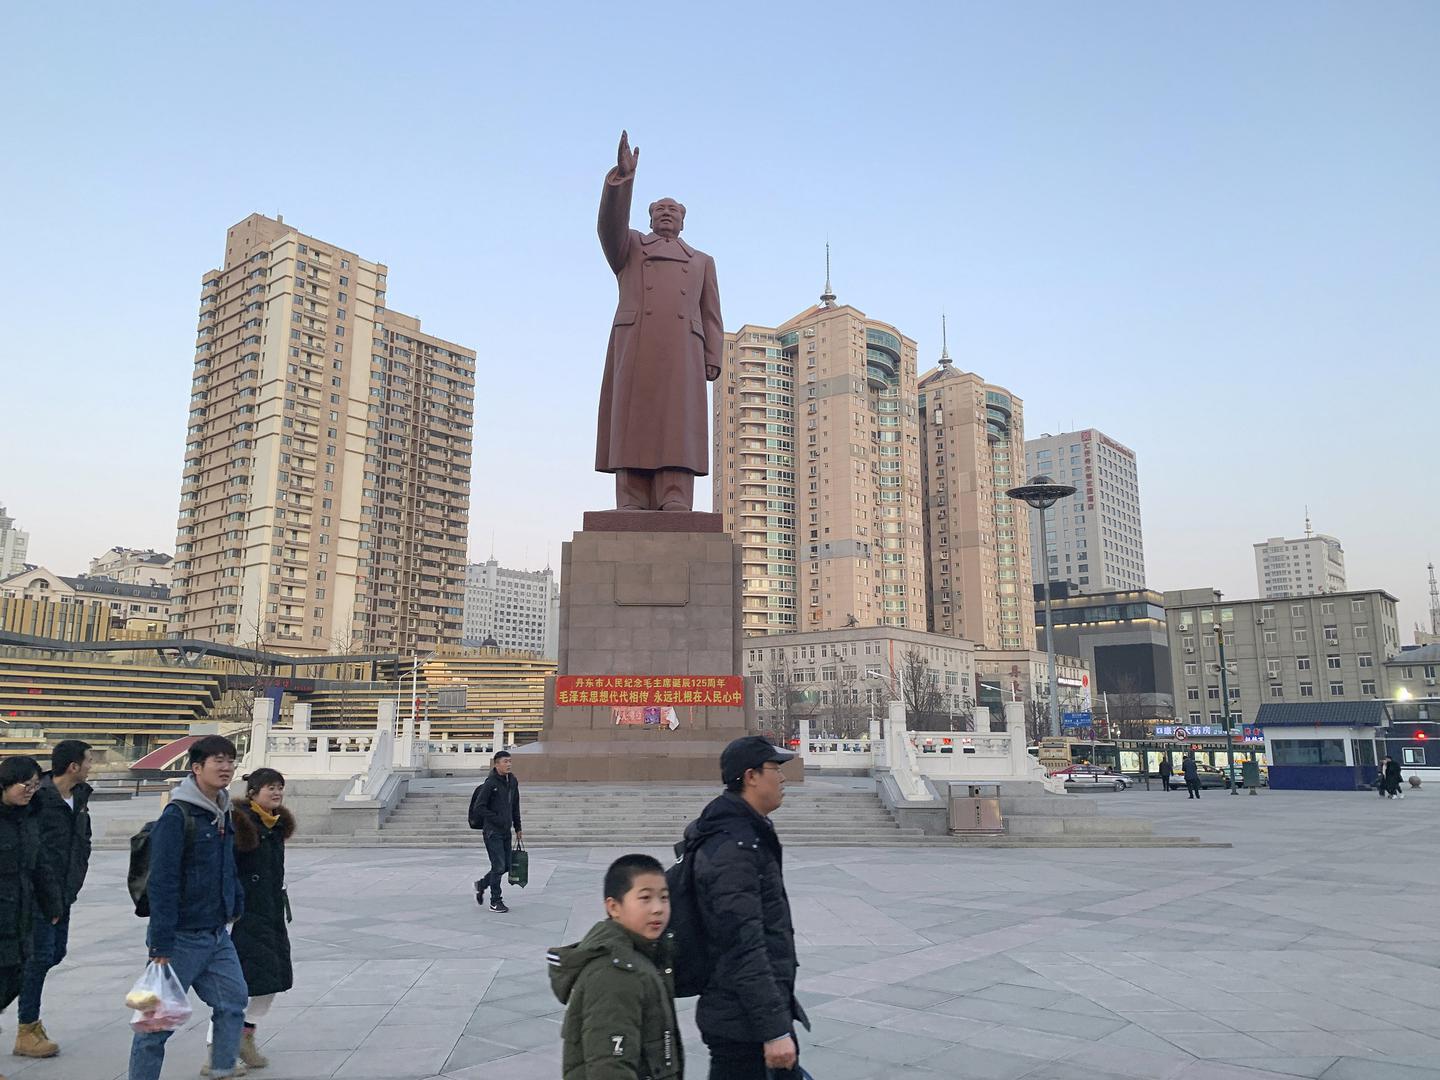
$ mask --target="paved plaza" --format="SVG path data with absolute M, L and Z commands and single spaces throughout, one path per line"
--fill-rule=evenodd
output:
M 802 1060 L 819 1080 L 954 1078 L 958 1080 L 1271 1080 L 1296 1076 L 1343 1080 L 1440 1079 L 1440 791 L 1393 802 L 1362 794 L 1266 793 L 1253 798 L 1208 791 L 1200 801 L 1144 790 L 1098 796 L 1114 811 L 1151 816 L 1161 831 L 1232 841 L 1233 848 L 1133 850 L 789 849 L 785 867 L 800 937 L 801 996 L 815 1029 L 802 1037 Z M 297 987 L 281 998 L 259 1034 L 272 1063 L 256 1080 L 315 1078 L 558 1080 L 561 1008 L 549 991 L 544 949 L 577 939 L 601 914 L 600 875 L 617 850 L 545 847 L 536 835 L 529 888 L 508 890 L 508 917 L 477 908 L 472 893 L 476 851 L 294 849 L 289 856 Z M 129 912 L 122 852 L 99 853 L 75 916 L 70 959 L 51 977 L 44 1018 L 65 1051 L 50 1062 L 0 1058 L 0 1073 L 29 1080 L 110 1080 L 124 1075 L 130 1035 L 121 999 L 144 962 L 144 923 Z M 204 1016 L 171 1040 L 165 1077 L 194 1077 L 203 1058 Z M 689 1076 L 706 1076 L 705 1052 L 690 1022 L 694 1000 L 684 1004 Z M 3 1039 L 14 1038 L 13 1008 L 5 1018 Z

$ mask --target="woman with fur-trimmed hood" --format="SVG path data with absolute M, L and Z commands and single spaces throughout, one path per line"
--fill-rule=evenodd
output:
M 245 912 L 232 928 L 232 937 L 250 994 L 240 1049 L 241 1060 L 250 1068 L 263 1068 L 268 1062 L 256 1045 L 256 1021 L 268 1012 L 276 995 L 292 988 L 293 974 L 287 926 L 289 911 L 285 887 L 285 843 L 295 830 L 295 820 L 283 803 L 285 779 L 276 769 L 262 768 L 244 777 L 247 789 L 245 798 L 236 802 L 232 814 L 238 876 L 245 893 Z

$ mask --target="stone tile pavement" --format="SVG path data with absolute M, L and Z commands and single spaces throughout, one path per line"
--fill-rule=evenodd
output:
M 791 849 L 785 866 L 800 933 L 801 996 L 815 1027 L 802 1038 L 802 1059 L 818 1080 L 951 1078 L 955 1080 L 1420 1080 L 1440 1076 L 1440 792 L 1391 803 L 1360 794 L 1268 793 L 1253 798 L 1208 792 L 1198 803 L 1156 791 L 1097 795 L 1116 811 L 1151 816 L 1163 830 L 1234 841 L 1231 849 L 912 850 Z M 558 1078 L 560 1007 L 549 993 L 543 950 L 576 939 L 601 913 L 599 881 L 613 850 L 545 848 L 535 835 L 531 885 L 507 892 L 513 914 L 496 916 L 474 904 L 474 851 L 299 850 L 290 854 L 297 987 L 282 997 L 260 1033 L 272 1063 L 259 1080 Z M 124 855 L 100 853 L 76 914 L 70 958 L 52 977 L 45 1021 L 65 1050 L 56 1060 L 32 1062 L 0 1056 L 0 1073 L 26 1080 L 109 1080 L 123 1076 L 130 1035 L 120 1000 L 143 963 L 143 923 L 130 914 L 124 891 Z M 171 1040 L 165 1077 L 193 1077 L 203 1057 L 204 1017 Z M 687 1002 L 689 1076 L 707 1074 Z

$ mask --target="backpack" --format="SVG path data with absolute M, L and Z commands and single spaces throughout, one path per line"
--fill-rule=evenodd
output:
M 711 968 L 708 944 L 704 930 L 695 875 L 695 857 L 702 841 L 698 839 L 689 845 L 683 838 L 673 846 L 678 860 L 666 872 L 671 908 L 668 930 L 672 936 L 674 952 L 674 991 L 677 998 L 697 996 L 706 988 Z
M 147 919 L 150 915 L 148 885 L 150 873 L 150 842 L 153 829 L 158 822 L 158 818 L 154 821 L 148 822 L 130 839 L 130 859 L 127 877 L 127 887 L 133 902 L 136 916 Z M 192 814 L 182 809 L 181 813 L 184 824 L 184 845 L 182 849 L 182 860 L 192 847 L 196 829 Z
M 469 827 L 474 830 L 484 829 L 484 819 L 481 810 L 481 796 L 486 788 L 483 782 L 472 794 L 468 809 L 467 816 Z

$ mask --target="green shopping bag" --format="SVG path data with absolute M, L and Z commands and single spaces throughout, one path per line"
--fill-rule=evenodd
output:
M 511 853 L 508 879 L 510 884 L 523 888 L 528 884 L 528 854 L 523 846 L 523 842 L 517 841 Z

